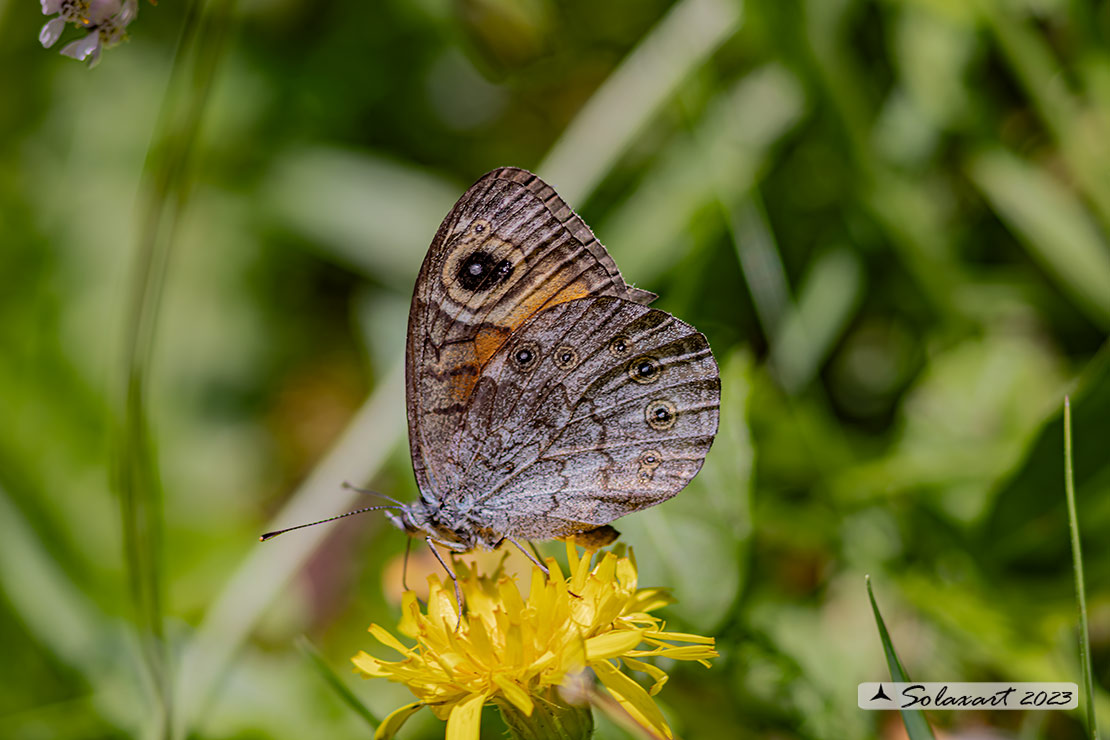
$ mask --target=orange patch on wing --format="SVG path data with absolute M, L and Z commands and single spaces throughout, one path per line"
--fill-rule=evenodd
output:
M 479 367 L 484 366 L 489 359 L 500 347 L 506 340 L 514 327 L 504 328 L 494 325 L 481 327 L 474 340 L 474 350 Z
M 474 346 L 470 343 L 457 343 L 444 348 L 435 364 L 428 369 L 439 376 L 442 390 L 447 396 L 446 402 L 464 402 L 470 395 L 477 381 L 480 366 L 474 355 Z
M 484 325 L 477 333 L 472 345 L 473 351 L 471 362 L 476 363 L 476 367 L 482 368 L 516 329 L 539 310 L 568 301 L 586 297 L 590 294 L 587 285 L 581 281 L 575 281 L 569 284 L 561 286 L 556 284 L 539 290 L 518 306 L 501 323 Z M 456 375 L 451 378 L 450 392 L 455 400 L 465 400 L 471 393 L 477 382 L 477 374 L 472 375 Z M 456 345 L 460 350 L 464 345 Z
M 468 374 L 461 374 L 450 376 L 448 384 L 448 392 L 452 400 L 456 402 L 464 402 L 471 394 L 478 379 L 478 373 Z
M 545 286 L 531 295 L 511 312 L 508 317 L 507 323 L 510 329 L 514 330 L 540 310 L 569 301 L 589 296 L 590 292 L 587 284 L 579 279 L 563 286 L 557 285 Z

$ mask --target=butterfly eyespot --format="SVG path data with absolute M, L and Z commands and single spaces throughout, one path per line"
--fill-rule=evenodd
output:
M 639 463 L 638 474 L 639 479 L 643 481 L 647 481 L 652 479 L 656 470 L 662 462 L 662 455 L 660 451 L 655 449 L 650 449 L 642 452 L 637 461 Z
M 473 229 L 475 233 L 481 233 L 486 229 L 485 225 L 481 223 L 478 223 L 474 225 Z
M 647 384 L 655 382 L 661 377 L 662 370 L 662 366 L 659 361 L 652 357 L 646 355 L 633 360 L 628 367 L 628 373 L 632 380 L 641 384 Z
M 656 430 L 661 431 L 673 427 L 677 419 L 677 410 L 674 404 L 664 399 L 658 399 L 650 402 L 645 409 L 645 419 L 649 426 Z
M 554 362 L 557 367 L 563 370 L 569 370 L 577 366 L 579 359 L 577 352 L 572 348 L 563 344 L 554 351 Z
M 623 357 L 631 351 L 631 341 L 626 337 L 622 335 L 616 337 L 611 340 L 608 346 L 609 352 L 615 357 Z
M 507 259 L 499 260 L 488 252 L 480 250 L 472 253 L 461 261 L 456 277 L 460 285 L 466 290 L 472 292 L 487 291 L 505 282 L 511 275 L 514 270 L 513 264 Z
M 513 351 L 511 356 L 514 364 L 517 368 L 523 371 L 527 371 L 534 367 L 540 355 L 540 347 L 534 342 L 528 342 L 523 342 Z

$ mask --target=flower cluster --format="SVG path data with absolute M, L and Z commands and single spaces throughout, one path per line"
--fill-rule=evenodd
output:
M 61 49 L 61 54 L 79 60 L 87 60 L 91 68 L 98 63 L 102 49 L 116 45 L 126 38 L 126 28 L 137 16 L 137 0 L 65 0 L 40 0 L 44 15 L 57 15 L 46 23 L 40 31 L 39 39 L 43 46 L 49 48 L 59 40 L 66 25 L 70 23 L 87 32 L 85 36 L 68 44 Z
M 667 680 L 665 671 L 641 659 L 655 655 L 707 664 L 716 654 L 711 637 L 667 631 L 661 620 L 649 613 L 672 601 L 663 589 L 637 589 L 637 572 L 633 558 L 610 552 L 599 554 L 591 569 L 591 556 L 579 557 L 574 545 L 567 544 L 570 577 L 564 577 L 554 559 L 547 559 L 548 575 L 534 567 L 528 599 L 523 599 L 516 583 L 500 570 L 484 577 L 462 563 L 456 563 L 459 584 L 467 610 L 460 624 L 452 587 L 445 588 L 438 576 L 430 576 L 426 612 L 411 591 L 404 594 L 399 632 L 417 642 L 410 648 L 378 624 L 368 629 L 380 643 L 400 653 L 402 660 L 386 661 L 360 651 L 351 661 L 365 677 L 380 677 L 405 684 L 420 700 L 397 710 L 379 728 L 378 737 L 391 736 L 405 719 L 422 706 L 427 706 L 440 718 L 448 721 L 447 737 L 477 739 L 481 709 L 487 702 L 497 703 L 505 716 L 532 717 L 537 707 L 547 710 L 553 702 L 573 703 L 575 695 L 603 707 L 613 700 L 593 701 L 594 691 L 588 668 L 634 722 L 657 736 L 672 738 L 670 728 L 652 699 Z M 621 671 L 621 666 L 646 673 L 655 681 L 648 691 Z

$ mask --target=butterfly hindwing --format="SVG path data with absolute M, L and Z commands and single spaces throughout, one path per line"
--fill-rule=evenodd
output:
M 464 418 L 453 436 L 444 473 L 449 490 L 472 503 L 478 519 L 488 522 L 493 530 L 512 536 L 546 538 L 575 535 L 676 495 L 699 470 L 717 429 L 720 388 L 717 367 L 704 336 L 667 313 L 615 297 L 592 297 L 565 302 L 542 311 L 525 323 L 493 354 L 479 376 Z

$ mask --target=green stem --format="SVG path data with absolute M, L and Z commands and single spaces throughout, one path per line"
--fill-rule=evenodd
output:
M 584 740 L 592 735 L 594 726 L 591 712 L 588 705 L 580 706 L 568 705 L 560 699 L 554 690 L 550 690 L 543 696 L 535 696 L 531 714 L 526 714 L 510 702 L 502 700 L 496 701 L 509 732 L 510 737 L 516 740 Z
M 226 44 L 234 2 L 219 3 L 215 11 L 208 12 L 208 0 L 190 0 L 187 5 L 157 128 L 144 165 L 137 244 L 131 290 L 125 318 L 124 391 L 113 468 L 113 483 L 119 495 L 125 562 L 145 666 L 158 701 L 155 735 L 168 738 L 173 724 L 170 677 L 164 640 L 161 537 L 163 525 L 163 495 L 151 425 L 148 398 L 150 368 L 165 280 L 180 219 L 188 202 L 190 165 L 214 78 Z
M 1072 454 L 1072 436 L 1070 398 L 1065 397 L 1064 408 L 1065 485 L 1069 524 L 1079 623 L 1079 639 L 1082 680 L 1088 732 L 1091 739 L 1097 740 L 1098 734 L 1093 698 L 1093 683 L 1084 575 L 1075 494 Z

